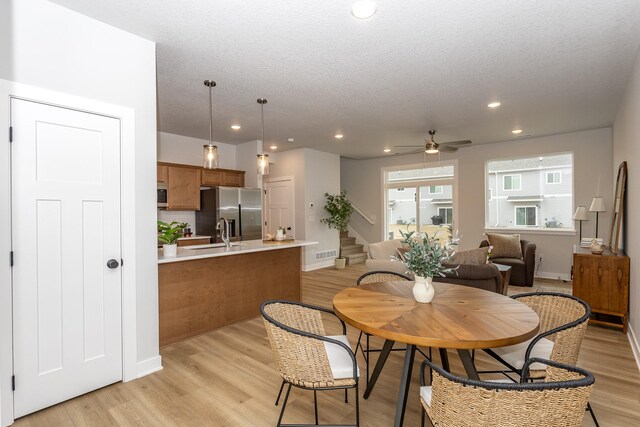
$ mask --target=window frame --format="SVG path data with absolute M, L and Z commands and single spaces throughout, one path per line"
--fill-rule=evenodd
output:
M 521 191 L 522 187 L 522 174 L 505 174 L 503 175 L 502 176 L 502 190 L 505 191 Z M 508 177 L 518 177 L 518 184 L 519 184 L 518 188 L 513 188 L 507 189 L 505 186 L 505 179 Z M 512 178 L 512 182 L 513 184 L 513 180 Z
M 536 205 L 523 205 L 519 206 L 514 206 L 514 223 L 516 227 L 521 227 L 525 228 L 534 227 L 539 227 L 539 207 Z M 517 221 L 518 216 L 517 213 L 518 209 L 522 209 L 525 208 L 525 221 L 526 223 L 527 214 L 526 209 L 533 208 L 535 213 L 535 224 L 532 225 L 528 224 L 518 224 Z
M 430 185 L 425 187 L 428 187 L 427 194 L 432 195 L 436 195 L 443 194 L 443 185 Z M 431 189 L 433 187 L 435 191 L 436 190 L 439 188 L 440 191 L 436 191 L 432 192 Z
M 548 185 L 554 185 L 561 184 L 562 182 L 562 172 L 560 171 L 547 171 L 545 174 L 545 184 Z M 556 173 L 558 177 L 558 182 L 549 182 L 549 176 L 555 176 Z

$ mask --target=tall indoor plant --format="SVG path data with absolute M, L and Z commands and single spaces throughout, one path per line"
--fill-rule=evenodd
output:
M 346 196 L 347 191 L 343 189 L 340 193 L 341 194 L 333 195 L 325 193 L 326 202 L 324 208 L 329 213 L 329 217 L 321 219 L 321 222 L 327 224 L 329 228 L 338 230 L 340 234 L 347 231 L 348 224 L 353 211 L 351 203 Z M 345 258 L 342 257 L 341 244 L 339 246 L 338 257 L 335 261 L 336 268 L 341 269 L 345 267 L 346 262 Z
M 399 231 L 403 237 L 403 243 L 407 246 L 408 250 L 404 255 L 404 261 L 408 270 L 414 274 L 416 282 L 413 289 L 414 298 L 419 302 L 429 302 L 433 299 L 434 291 L 432 284 L 433 277 L 437 275 L 444 277 L 446 273 L 453 272 L 457 268 L 447 266 L 446 262 L 450 260 L 455 253 L 452 246 L 456 244 L 442 244 L 436 240 L 434 236 L 430 238 L 426 233 L 420 233 L 414 236 L 414 231 L 406 233 Z

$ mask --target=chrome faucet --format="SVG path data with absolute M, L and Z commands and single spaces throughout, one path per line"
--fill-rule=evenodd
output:
M 229 235 L 229 222 L 224 217 L 220 217 L 220 218 L 216 226 L 216 230 L 220 231 L 220 236 L 226 247 L 226 248 L 230 248 L 231 247 Z

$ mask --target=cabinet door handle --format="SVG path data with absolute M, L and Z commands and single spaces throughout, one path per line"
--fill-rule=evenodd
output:
M 601 279 L 603 275 L 603 270 L 601 266 L 598 266 L 598 275 Z

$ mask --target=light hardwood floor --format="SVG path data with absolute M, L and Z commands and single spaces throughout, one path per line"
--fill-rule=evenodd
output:
M 161 349 L 164 370 L 128 383 L 118 383 L 19 419 L 15 426 L 101 426 L 105 425 L 188 426 L 275 426 L 280 408 L 273 405 L 281 380 L 275 370 L 272 356 L 261 319 L 255 319 L 226 327 Z M 640 426 L 640 375 L 626 336 L 619 331 L 589 325 L 578 364 L 596 374 L 596 383 L 591 402 L 601 426 Z M 361 401 L 361 421 L 363 426 L 392 426 L 403 356 L 403 352 L 393 352 L 370 398 Z M 303 301 L 330 307 L 333 295 L 342 288 L 353 285 L 357 277 L 364 272 L 364 265 L 355 265 L 341 271 L 330 268 L 303 274 Z M 320 423 L 351 423 L 354 419 L 353 390 L 349 403 L 345 405 L 341 391 L 319 393 Z M 313 423 L 313 400 L 311 392 L 293 388 L 284 421 Z M 419 356 L 416 361 L 405 421 L 406 426 L 419 426 L 420 406 L 417 394 Z M 556 282 L 542 281 L 536 285 L 544 289 L 570 290 L 570 284 L 560 285 Z M 479 370 L 496 366 L 487 358 L 479 354 L 477 361 Z M 455 352 L 450 357 L 453 371 L 460 374 L 464 372 Z M 351 328 L 347 331 L 354 346 L 359 332 Z M 583 425 L 592 427 L 593 423 L 587 412 Z M 365 364 L 359 354 L 358 359 L 362 370 Z M 519 291 L 513 287 L 511 293 Z

